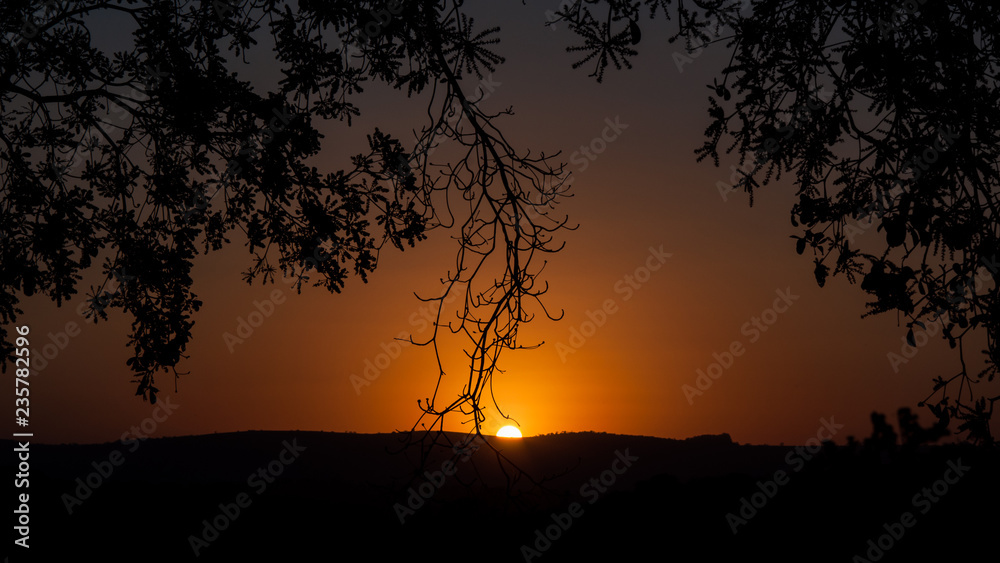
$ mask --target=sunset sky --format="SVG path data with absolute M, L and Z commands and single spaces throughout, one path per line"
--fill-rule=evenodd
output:
M 497 122 L 516 145 L 550 153 L 561 150 L 575 177 L 564 211 L 580 229 L 564 233 L 566 249 L 551 257 L 543 277 L 550 285 L 546 306 L 566 313 L 558 323 L 540 317 L 520 330 L 523 344 L 546 342 L 538 349 L 505 353 L 494 386 L 499 404 L 519 422 L 524 435 L 587 430 L 677 438 L 726 432 L 741 443 L 800 443 L 816 434 L 822 417 L 846 425 L 835 441 L 869 435 L 872 410 L 888 413 L 893 424 L 899 406 L 915 407 L 930 391 L 930 377 L 957 372 L 957 358 L 942 340 L 932 337 L 909 362 L 893 367 L 887 354 L 900 354 L 906 329 L 893 314 L 862 319 L 867 295 L 838 276 L 819 289 L 813 276 L 811 255 L 796 255 L 789 213 L 796 195 L 786 179 L 757 192 L 752 209 L 744 193 L 719 194 L 717 182 L 728 182 L 736 155 L 724 155 L 719 168 L 694 159 L 708 121 L 706 87 L 729 57 L 723 44 L 678 67 L 673 53 L 683 54 L 683 46 L 666 42 L 673 23 L 646 21 L 634 69 L 608 73 L 601 85 L 587 75 L 590 67 L 571 69 L 578 57 L 564 49 L 577 41 L 564 26 L 545 28 L 546 12 L 559 4 L 548 2 L 473 3 L 478 26 L 501 25 L 499 53 L 508 59 L 493 75 L 485 109 L 513 108 L 515 115 Z M 170 377 L 162 374 L 156 383 L 176 411 L 155 424 L 154 437 L 259 429 L 382 432 L 408 429 L 420 414 L 416 401 L 432 394 L 437 374 L 432 351 L 392 340 L 402 333 L 427 339 L 426 306 L 413 296 L 441 293 L 440 279 L 454 263 L 456 233 L 437 230 L 415 248 L 385 250 L 368 284 L 354 277 L 339 296 L 311 286 L 298 295 L 286 284 L 247 286 L 240 278 L 251 259 L 240 241 L 195 263 L 195 291 L 203 301 L 176 394 Z M 100 273 L 93 269 L 76 300 L 59 308 L 41 296 L 23 300 L 21 323 L 31 326 L 33 357 L 53 355 L 31 380 L 34 440 L 47 443 L 115 441 L 152 414 L 152 406 L 135 395 L 126 364 L 129 317 L 114 311 L 110 322 L 91 325 L 76 312 Z M 408 142 L 425 117 L 423 102 L 375 86 L 359 98 L 362 115 L 350 129 L 340 123 L 327 124 L 323 163 L 332 169 L 348 155 L 364 151 L 364 136 L 378 127 Z M 459 338 L 443 339 L 448 372 L 441 402 L 454 398 L 467 374 Z M 274 295 L 260 310 L 270 313 L 241 344 L 224 338 Z M 612 122 L 621 130 L 592 161 L 577 152 L 603 134 Z M 699 376 L 732 349 L 740 353 L 694 396 Z M 379 371 L 369 385 L 358 387 L 351 380 L 371 367 Z M 858 239 L 876 245 L 884 235 L 872 228 Z M 42 352 L 50 341 L 66 345 L 56 355 Z M 266 66 L 266 53 L 258 50 L 253 73 Z M 929 412 L 918 408 L 923 424 L 930 423 Z M 586 325 L 592 318 L 605 319 L 601 327 Z

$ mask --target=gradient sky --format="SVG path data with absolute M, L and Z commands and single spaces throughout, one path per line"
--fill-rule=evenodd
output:
M 892 314 L 863 320 L 865 293 L 839 276 L 820 289 L 812 276 L 812 257 L 796 255 L 789 216 L 795 189 L 784 180 L 758 192 L 753 209 L 742 192 L 721 198 L 715 183 L 728 180 L 736 158 L 726 154 L 719 168 L 694 159 L 707 123 L 707 85 L 729 56 L 723 45 L 703 53 L 680 71 L 671 56 L 682 48 L 665 40 L 672 24 L 647 22 L 633 70 L 608 73 L 602 85 L 570 66 L 577 58 L 564 50 L 575 38 L 564 28 L 544 28 L 545 12 L 558 2 L 474 3 L 477 25 L 501 25 L 500 53 L 508 59 L 492 77 L 497 89 L 482 106 L 494 110 L 512 106 L 516 114 L 501 122 L 514 143 L 548 153 L 563 150 L 566 161 L 616 119 L 628 128 L 584 169 L 574 160 L 573 197 L 562 207 L 579 229 L 565 234 L 566 248 L 547 265 L 548 307 L 566 312 L 562 321 L 537 320 L 522 328 L 523 343 L 545 340 L 541 349 L 506 353 L 501 362 L 506 372 L 494 382 L 498 401 L 519 422 L 524 434 L 589 430 L 679 438 L 724 431 L 742 443 L 800 443 L 816 434 L 822 417 L 846 425 L 835 441 L 869 435 L 872 410 L 893 414 L 901 405 L 914 407 L 930 390 L 930 377 L 955 372 L 957 359 L 942 340 L 933 339 L 896 373 L 886 355 L 900 352 L 905 332 Z M 386 251 L 368 284 L 354 277 L 340 296 L 312 287 L 298 295 L 285 284 L 248 286 L 240 279 L 251 258 L 238 242 L 195 263 L 195 291 L 205 303 L 196 320 L 177 394 L 168 376 L 159 376 L 160 396 L 178 408 L 166 420 L 145 426 L 157 437 L 255 429 L 381 432 L 408 429 L 419 414 L 415 401 L 433 392 L 437 368 L 429 349 L 406 346 L 359 395 L 351 381 L 403 331 L 425 339 L 420 302 L 412 294 L 441 292 L 438 280 L 454 262 L 452 232 L 436 231 L 414 249 Z M 112 442 L 151 415 L 152 406 L 135 396 L 126 363 L 129 319 L 118 312 L 109 323 L 89 324 L 76 313 L 85 289 L 98 278 L 95 270 L 77 300 L 59 308 L 42 298 L 24 299 L 21 322 L 31 325 L 35 355 L 70 322 L 82 328 L 32 379 L 32 422 L 37 442 Z M 329 124 L 323 159 L 331 168 L 349 153 L 362 152 L 364 136 L 377 126 L 407 140 L 424 117 L 422 103 L 376 86 L 361 100 L 362 117 L 350 128 Z M 224 337 L 276 290 L 282 301 L 246 341 L 230 350 Z M 744 352 L 691 403 L 682 391 L 737 341 Z M 615 312 L 571 354 L 560 347 L 609 299 Z M 779 291 L 798 296 L 755 339 L 751 322 L 775 304 Z M 459 339 L 444 340 L 450 381 L 465 379 Z M 671 254 L 643 283 L 627 281 L 646 264 L 653 248 Z M 882 235 L 873 228 L 862 237 L 876 244 Z M 443 390 L 442 402 L 458 393 L 454 387 Z

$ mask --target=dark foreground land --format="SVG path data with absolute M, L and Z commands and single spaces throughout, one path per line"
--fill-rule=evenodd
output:
M 996 453 L 958 445 L 906 450 L 851 449 L 829 445 L 814 454 L 802 447 L 737 445 L 722 435 L 679 440 L 587 433 L 491 441 L 538 480 L 552 476 L 541 489 L 522 477 L 509 487 L 494 453 L 485 445 L 450 456 L 445 447 L 426 463 L 425 473 L 413 478 L 417 450 L 395 455 L 401 436 L 304 432 L 244 432 L 97 445 L 30 446 L 30 551 L 6 544 L 10 560 L 70 561 L 97 556 L 100 561 L 527 561 L 730 561 L 759 556 L 768 561 L 956 561 L 981 556 L 996 561 L 1000 520 L 1000 465 Z M 15 475 L 14 442 L 4 441 L 3 472 Z

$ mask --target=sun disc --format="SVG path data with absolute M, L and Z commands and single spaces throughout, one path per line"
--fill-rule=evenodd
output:
M 514 438 L 521 438 L 522 435 L 519 429 L 513 426 L 508 425 L 503 427 L 498 431 L 496 435 L 497 437 Z

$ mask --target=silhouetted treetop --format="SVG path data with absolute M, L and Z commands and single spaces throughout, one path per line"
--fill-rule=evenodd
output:
M 184 354 L 201 300 L 192 292 L 191 265 L 196 255 L 220 249 L 238 232 L 254 258 L 243 279 L 273 281 L 276 273 L 337 292 L 351 275 L 367 278 L 386 243 L 400 249 L 424 238 L 427 229 L 455 223 L 448 197 L 467 202 L 475 220 L 494 225 L 499 217 L 521 219 L 503 233 L 520 233 L 515 252 L 544 246 L 537 229 L 547 218 L 543 211 L 524 221 L 526 207 L 552 203 L 558 170 L 505 142 L 477 103 L 483 94 L 468 87 L 466 77 L 481 78 L 503 60 L 492 51 L 496 29 L 480 26 L 460 10 L 463 2 L 303 1 L 256 0 L 251 2 L 187 1 L 81 0 L 40 4 L 18 0 L 0 4 L 0 102 L 0 214 L 5 236 L 0 252 L 3 291 L 0 295 L 0 347 L 6 360 L 13 352 L 5 327 L 18 318 L 18 295 L 45 294 L 59 304 L 72 297 L 93 261 L 101 259 L 105 282 L 90 289 L 92 319 L 104 319 L 108 308 L 117 308 L 133 316 L 130 365 L 140 394 L 155 401 L 157 371 L 174 370 Z M 368 145 L 341 170 L 322 170 L 310 160 L 324 147 L 318 125 L 324 120 L 350 121 L 361 112 L 355 101 L 367 84 L 381 82 L 409 95 L 426 94 L 428 123 L 408 144 L 377 128 L 368 135 Z M 430 152 L 445 140 L 469 148 L 465 158 L 445 165 L 431 161 Z M 257 66 L 278 73 L 274 84 L 255 74 Z M 503 197 L 487 193 L 488 186 L 503 181 Z M 516 265 L 514 278 L 522 282 L 532 277 Z M 105 288 L 115 277 L 122 283 L 113 293 Z
M 821 286 L 840 273 L 872 296 L 868 314 L 894 312 L 906 318 L 908 344 L 914 348 L 922 333 L 942 334 L 961 357 L 958 372 L 937 378 L 927 406 L 941 419 L 959 419 L 973 440 L 992 442 L 988 421 L 999 395 L 981 394 L 980 380 L 994 380 L 1000 360 L 1000 222 L 1000 165 L 1000 90 L 998 86 L 1000 5 L 971 1 L 883 3 L 879 2 L 760 0 L 719 0 L 676 3 L 631 0 L 565 1 L 553 22 L 566 21 L 585 43 L 569 50 L 583 50 L 596 65 L 593 74 L 600 82 L 608 65 L 625 66 L 640 46 L 628 43 L 629 29 L 647 17 L 677 17 L 677 32 L 670 40 L 682 39 L 690 49 L 724 41 L 731 52 L 730 62 L 711 86 L 707 109 L 711 120 L 697 158 L 720 162 L 720 150 L 739 154 L 740 175 L 736 185 L 717 184 L 724 198 L 738 188 L 750 195 L 785 174 L 795 185 L 799 199 L 790 212 L 792 225 L 803 230 L 794 237 L 797 253 L 811 255 L 816 281 Z M 975 330 L 987 340 L 981 367 L 967 366 L 962 338 Z

